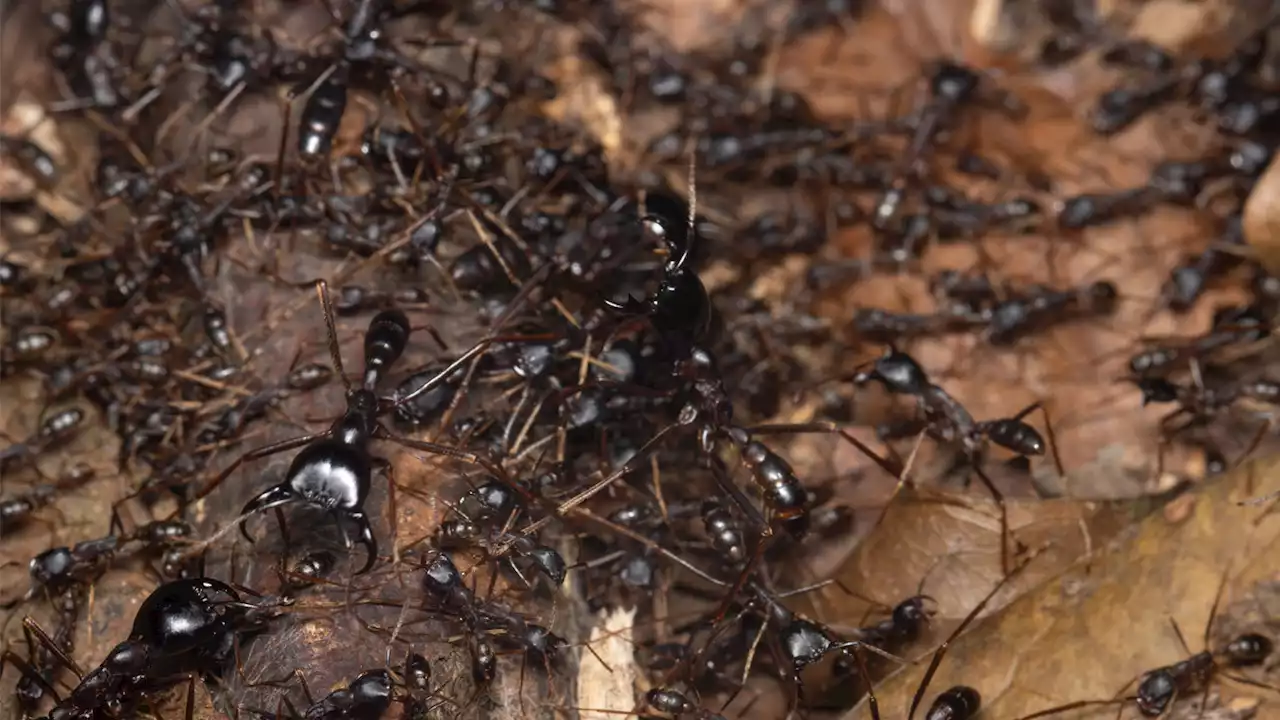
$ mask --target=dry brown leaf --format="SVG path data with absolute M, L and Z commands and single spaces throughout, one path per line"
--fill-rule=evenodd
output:
M 1182 659 L 1186 656 L 1168 622 L 1175 619 L 1196 652 L 1225 570 L 1231 569 L 1225 602 L 1248 592 L 1258 581 L 1275 581 L 1280 562 L 1280 513 L 1264 517 L 1265 508 L 1237 505 L 1238 501 L 1280 488 L 1280 459 L 1270 458 L 1245 465 L 1199 492 L 1190 519 L 1171 524 L 1160 514 L 1153 515 L 1101 553 L 1009 605 L 999 616 L 980 622 L 952 645 L 929 689 L 926 702 L 951 685 L 964 684 L 977 688 L 984 698 L 983 717 L 1010 718 L 1071 701 L 1111 698 L 1125 681 L 1146 670 Z M 903 718 L 928 661 L 895 674 L 876 689 L 883 718 Z M 1114 718 L 1115 706 L 1069 717 Z M 846 720 L 869 717 L 865 702 L 845 716 Z M 1263 695 L 1263 708 L 1280 708 L 1280 698 Z M 1226 694 L 1259 695 L 1220 688 Z
M 938 623 L 943 634 L 977 604 L 1001 579 L 1000 526 L 995 504 L 985 500 L 926 496 L 896 501 L 887 509 L 884 520 L 869 533 L 833 576 L 844 586 L 884 606 L 891 606 L 920 591 L 936 599 Z M 1009 526 L 1015 541 L 1029 548 L 1044 548 L 1033 564 L 1001 596 L 1011 600 L 1105 544 L 1130 521 L 1127 510 L 1096 503 L 1058 500 L 1009 503 Z M 847 595 L 837 584 L 824 589 L 814 601 L 818 617 L 825 622 L 837 625 L 857 624 L 869 608 L 864 600 Z M 1001 602 L 995 602 L 989 612 L 998 611 Z
M 1280 274 L 1280 155 L 1273 158 L 1263 175 L 1256 183 L 1246 202 L 1243 213 L 1243 227 L 1245 238 L 1254 249 L 1260 261 L 1266 265 L 1270 272 Z

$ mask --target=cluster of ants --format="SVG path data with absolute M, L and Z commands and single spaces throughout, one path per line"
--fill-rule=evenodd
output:
M 738 695 L 753 676 L 776 676 L 801 712 L 814 702 L 813 677 L 859 679 L 879 720 L 869 659 L 903 662 L 933 613 L 922 589 L 872 625 L 841 631 L 788 608 L 789 564 L 848 529 L 852 514 L 794 471 L 770 436 L 822 432 L 854 446 L 878 472 L 905 483 L 912 459 L 868 446 L 837 418 L 785 424 L 766 422 L 819 383 L 805 359 L 831 347 L 854 395 L 876 383 L 911 406 L 909 417 L 877 427 L 879 439 L 926 438 L 955 451 L 966 478 L 977 477 L 1000 511 L 1002 580 L 936 650 L 906 716 L 959 720 L 979 714 L 980 690 L 956 685 L 925 701 L 948 646 L 1031 559 L 1013 554 L 1003 496 L 984 468 L 991 444 L 1025 458 L 1050 455 L 1063 475 L 1048 412 L 1041 431 L 1029 421 L 1042 404 L 980 420 L 910 353 L 919 339 L 966 332 L 999 350 L 1066 323 L 1108 317 L 1124 299 L 1118 278 L 1060 287 L 1012 284 L 982 272 L 945 271 L 928 279 L 938 308 L 926 314 L 860 307 L 844 329 L 807 312 L 801 301 L 874 274 L 916 274 L 929 248 L 999 233 L 1064 235 L 1136 217 L 1163 205 L 1213 209 L 1222 235 L 1171 271 L 1157 309 L 1187 313 L 1209 286 L 1251 272 L 1251 302 L 1218 310 L 1207 333 L 1142 348 L 1125 378 L 1146 401 L 1177 406 L 1160 423 L 1163 443 L 1186 438 L 1231 407 L 1280 405 L 1280 380 L 1242 376 L 1237 367 L 1264 350 L 1280 306 L 1280 281 L 1249 259 L 1241 228 L 1241 207 L 1280 143 L 1269 24 L 1222 57 L 1185 60 L 1073 17 L 1042 55 L 1047 66 L 1095 49 L 1130 79 L 1101 98 L 1090 119 L 1097 133 L 1115 134 L 1158 106 L 1188 102 L 1221 132 L 1220 152 L 1158 163 L 1143 187 L 1043 201 L 1052 179 L 1028 179 L 1029 193 L 990 204 L 941 181 L 943 163 L 960 175 L 1005 181 L 1009 170 L 954 143 L 959 128 L 983 110 L 1020 118 L 1027 108 L 983 73 L 951 59 L 929 65 L 924 103 L 902 115 L 846 125 L 823 121 L 797 93 L 758 89 L 776 38 L 743 32 L 728 53 L 678 54 L 614 2 L 444 3 L 371 0 L 312 3 L 333 25 L 306 41 L 287 36 L 288 3 L 269 10 L 233 2 L 64 0 L 44 18 L 55 91 L 42 122 L 92 135 L 91 192 L 77 217 L 50 210 L 49 198 L 70 192 L 65 158 L 39 142 L 39 127 L 0 137 L 0 156 L 38 190 L 5 203 L 7 252 L 0 260 L 4 382 L 38 382 L 46 409 L 35 430 L 0 447 L 0 537 L 43 526 L 60 500 L 95 482 L 104 469 L 77 463 L 48 475 L 49 460 L 99 424 L 118 438 L 117 472 L 139 479 L 113 506 L 106 535 L 45 550 L 29 560 L 30 590 L 9 605 L 50 603 L 53 629 L 24 617 L 22 642 L 6 646 L 2 667 L 17 670 L 15 713 L 58 720 L 159 716 L 166 692 L 185 683 L 191 720 L 197 680 L 228 715 L 269 718 L 380 718 L 396 703 L 407 717 L 457 716 L 498 706 L 487 694 L 505 654 L 552 678 L 578 646 L 547 610 L 571 594 L 593 610 L 642 605 L 676 592 L 706 600 L 688 623 L 637 641 L 650 684 L 633 710 L 578 708 L 574 710 L 716 719 L 705 698 Z M 562 90 L 510 35 L 512 27 L 571 34 L 575 52 L 629 111 L 676 110 L 677 129 L 655 136 L 641 154 L 651 169 L 691 168 L 687 193 L 650 174 L 619 179 L 599 141 L 542 111 Z M 303 666 L 284 681 L 246 682 L 243 657 L 307 618 L 383 604 L 397 608 L 394 628 L 364 619 L 364 631 L 386 641 L 386 661 L 314 698 Z M 261 314 L 224 290 L 242 279 L 303 302 L 315 288 L 330 360 L 304 362 L 301 348 L 283 373 L 263 378 Z M 75 637 L 99 578 L 130 563 L 157 577 L 126 638 L 89 670 L 76 661 Z M 1264 663 L 1272 640 L 1253 632 L 1142 676 L 1132 701 L 1151 718 L 1208 686 L 1217 672 Z M 777 212 L 721 223 L 715 201 L 741 187 L 817 188 L 823 213 Z M 222 140 L 238 107 L 277 102 L 284 128 L 274 154 L 244 153 Z M 346 408 L 323 429 L 259 445 L 254 434 L 338 384 Z M 294 254 L 355 262 L 324 280 L 291 281 L 278 264 L 244 262 L 244 249 L 275 242 Z M 780 310 L 747 292 L 759 273 L 796 254 L 808 258 L 807 287 Z M 798 3 L 780 39 L 856 23 L 860 3 Z M 390 450 L 442 460 L 467 485 L 458 497 L 397 473 Z M 450 508 L 431 536 L 399 544 L 397 503 L 432 495 Z M 482 329 L 460 349 L 424 317 L 450 302 Z M 346 374 L 339 319 L 366 316 L 361 373 Z M 868 257 L 829 259 L 829 235 L 858 227 L 875 238 Z M 277 576 L 240 583 L 233 559 L 241 552 L 268 559 Z M 425 649 L 445 645 L 465 656 L 469 672 L 454 678 Z M 283 542 L 268 549 L 248 528 L 270 510 Z M 710 293 L 700 272 L 714 259 L 740 271 Z M 404 574 L 415 579 L 403 598 L 360 579 Z M 332 519 L 330 527 L 286 520 L 310 511 Z M 438 356 L 409 370 L 398 367 L 427 347 Z M 367 126 L 350 130 L 361 106 L 375 107 Z M 234 517 L 205 510 L 241 497 Z M 274 708 L 245 698 L 270 685 Z M 876 355 L 861 365 L 847 360 L 866 346 Z M 1093 704 L 1091 699 L 1035 714 L 1039 717 Z M 230 576 L 209 570 L 231 553 Z M 1265 441 L 1265 422 L 1244 455 Z M 287 456 L 279 475 L 262 469 Z M 336 529 L 338 546 L 316 539 Z

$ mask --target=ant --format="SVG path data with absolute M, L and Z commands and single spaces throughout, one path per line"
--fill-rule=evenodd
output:
M 92 581 L 106 571 L 107 565 L 124 554 L 124 545 L 135 542 L 141 543 L 139 550 L 170 550 L 189 538 L 192 529 L 183 521 L 158 521 L 139 528 L 132 533 L 79 542 L 75 546 L 54 548 L 41 553 L 29 562 L 29 572 L 34 582 L 32 587 L 21 600 L 28 600 L 39 593 L 52 598 L 59 614 L 58 626 L 52 642 L 65 653 L 70 653 L 79 612 Z M 18 681 L 17 694 L 20 702 L 30 710 L 34 709 L 46 694 L 40 684 L 30 676 L 25 676 Z M 31 663 L 42 678 L 49 679 L 53 672 L 53 657 L 47 647 L 30 643 L 35 656 Z M 171 577 L 179 572 L 177 556 L 165 552 L 165 575 Z
M 101 665 L 86 674 L 28 617 L 23 624 L 63 665 L 81 677 L 79 684 L 66 698 L 60 699 L 49 715 L 52 719 L 98 716 L 109 707 L 124 708 L 126 716 L 145 694 L 174 686 L 185 675 L 192 684 L 196 677 L 215 678 L 233 657 L 239 635 L 258 629 L 293 601 L 288 598 L 264 598 L 259 604 L 244 602 L 233 587 L 212 578 L 195 578 L 170 581 L 153 591 L 139 607 L 128 639 L 114 646 Z M 11 651 L 4 652 L 4 663 L 12 664 L 57 699 L 60 694 L 27 663 Z
M 76 436 L 87 418 L 85 411 L 79 407 L 73 406 L 54 413 L 44 420 L 34 434 L 25 441 L 14 443 L 0 450 L 0 472 L 11 472 L 19 462 L 30 462 L 40 453 L 64 444 Z
M 52 483 L 40 483 L 24 494 L 0 500 L 0 538 L 22 525 L 38 510 L 53 501 L 60 492 L 85 485 L 93 480 L 96 475 L 95 469 L 84 463 L 78 463 L 63 471 Z
M 560 553 L 552 548 L 538 544 L 526 535 L 497 532 L 486 538 L 478 526 L 465 516 L 445 520 L 438 526 L 435 543 L 442 549 L 450 550 L 477 545 L 485 549 L 491 559 L 497 560 L 508 553 L 512 553 L 528 560 L 555 587 L 562 585 L 567 573 L 567 565 Z M 510 502 L 505 504 L 509 511 L 514 508 L 515 496 L 504 486 L 496 482 L 486 484 L 510 498 Z M 524 580 L 513 558 L 509 558 L 511 568 Z
M 1247 685 L 1273 690 L 1278 688 L 1237 675 L 1229 674 L 1227 670 L 1262 665 L 1275 649 L 1272 640 L 1258 633 L 1247 633 L 1237 636 L 1216 651 L 1209 649 L 1210 633 L 1227 580 L 1226 575 L 1220 584 L 1204 631 L 1203 644 L 1206 649 L 1195 654 L 1190 650 L 1176 621 L 1170 621 L 1179 642 L 1189 657 L 1172 664 L 1156 668 L 1141 674 L 1134 696 L 1108 700 L 1082 700 L 1035 712 L 1017 720 L 1026 720 L 1058 714 L 1077 708 L 1101 705 L 1122 704 L 1132 700 L 1143 717 L 1159 717 L 1165 714 L 1175 700 L 1202 689 L 1201 712 L 1205 706 L 1211 682 L 1216 674 Z M 1135 681 L 1130 679 L 1125 688 Z
M 1175 312 L 1182 313 L 1190 310 L 1204 291 L 1210 281 L 1224 275 L 1243 262 L 1239 252 L 1245 243 L 1241 213 L 1237 212 L 1228 217 L 1223 233 L 1207 248 L 1199 254 L 1189 256 L 1171 271 L 1160 292 L 1164 305 Z
M 1190 338 L 1178 343 L 1155 345 L 1130 357 L 1128 364 L 1129 371 L 1136 378 L 1158 377 L 1166 375 L 1193 361 L 1204 361 L 1217 351 L 1265 339 L 1271 333 L 1268 324 L 1247 311 L 1234 318 L 1224 318 L 1224 322 L 1215 322 L 1215 327 L 1203 335 Z
M 29 570 L 35 584 L 24 599 L 30 599 L 40 590 L 56 594 L 71 585 L 85 583 L 102 573 L 107 563 L 121 555 L 128 544 L 136 542 L 142 545 L 141 549 L 166 549 L 188 541 L 193 529 L 184 521 L 166 520 L 148 523 L 129 533 L 113 534 L 100 538 L 82 541 L 71 547 L 57 547 L 42 552 L 30 561 Z M 176 574 L 177 567 L 168 567 L 167 575 Z
M 431 710 L 453 702 L 442 698 L 441 704 L 431 708 L 426 707 L 419 696 L 430 691 L 430 664 L 421 654 L 409 652 L 399 673 L 385 669 L 366 671 L 351 680 L 346 687 L 337 689 L 317 701 L 312 701 L 310 692 L 304 680 L 302 687 L 308 706 L 300 715 L 286 698 L 281 701 L 292 712 L 288 717 L 321 720 L 374 719 L 383 717 L 391 704 L 397 701 L 404 706 L 407 717 L 425 717 Z M 279 712 L 271 713 L 259 710 L 249 710 L 260 718 L 278 720 L 282 717 Z
M 942 388 L 930 382 L 928 375 L 913 357 L 891 346 L 873 362 L 871 368 L 855 375 L 853 383 L 860 386 L 872 381 L 879 382 L 891 393 L 915 396 L 921 416 L 918 420 L 891 428 L 882 428 L 882 437 L 919 432 L 926 433 L 940 442 L 957 445 L 967 467 L 976 474 L 1000 508 L 1002 535 L 1001 551 L 1003 569 L 1008 570 L 1008 548 L 1004 538 L 1008 536 L 1007 510 L 1003 496 L 980 467 L 989 442 L 1011 450 L 1021 456 L 1041 456 L 1050 447 L 1058 474 L 1064 474 L 1055 445 L 1047 445 L 1043 436 L 1023 419 L 1033 411 L 1040 410 L 1045 417 L 1051 439 L 1052 432 L 1047 413 L 1040 402 L 1033 403 L 1010 417 L 978 421 L 953 397 Z
M 889 617 L 867 627 L 858 628 L 854 634 L 862 642 L 888 652 L 897 652 L 899 648 L 916 641 L 934 613 L 925 604 L 934 600 L 929 596 L 917 594 L 902 601 L 893 607 Z M 834 674 L 841 676 L 851 673 L 855 670 L 848 657 L 842 657 L 837 660 Z
M 1177 403 L 1178 407 L 1162 417 L 1158 425 L 1161 435 L 1156 474 L 1161 474 L 1163 467 L 1163 449 L 1174 437 L 1192 428 L 1205 424 L 1217 413 L 1241 400 L 1247 400 L 1266 405 L 1280 405 L 1280 382 L 1265 379 L 1245 381 L 1234 378 L 1226 378 L 1205 383 L 1206 374 L 1213 377 L 1214 373 L 1202 372 L 1198 363 L 1192 360 L 1192 385 L 1184 386 L 1162 377 L 1143 377 L 1133 380 L 1141 392 L 1144 405 L 1151 403 Z M 1260 428 L 1241 457 L 1246 457 L 1254 451 L 1274 422 L 1270 417 Z M 1187 419 L 1179 425 L 1174 422 L 1185 415 Z
M 696 342 L 709 331 L 712 319 L 710 298 L 696 271 L 691 266 L 695 238 L 696 202 L 689 204 L 686 225 L 677 214 L 682 202 L 656 195 L 646 199 L 646 204 L 661 197 L 662 203 L 654 202 L 640 221 L 649 233 L 662 241 L 668 254 L 659 288 L 645 301 L 630 296 L 622 303 L 607 298 L 604 302 L 607 307 L 624 314 L 646 316 L 676 357 L 687 357 Z
M 951 645 L 977 618 L 996 594 L 1013 578 L 1022 572 L 1033 559 L 1033 554 L 1003 577 L 983 599 L 978 603 L 934 652 L 928 666 L 917 687 L 908 711 L 907 720 L 911 720 L 920 706 L 936 672 Z M 969 720 L 977 716 L 981 702 L 981 694 L 969 686 L 958 685 L 950 688 L 939 695 L 931 705 L 926 714 L 926 720 Z M 878 701 L 864 662 L 860 655 L 854 654 L 859 672 L 868 689 L 866 703 L 872 720 L 881 720 Z
M 399 306 L 421 306 L 428 304 L 428 295 L 424 290 L 417 288 L 408 288 L 390 292 L 354 285 L 345 285 L 339 289 L 335 310 L 339 316 L 353 315 L 369 310 L 379 310 Z
M 984 332 L 987 340 L 997 346 L 1008 346 L 1033 330 L 1042 330 L 1051 325 L 1093 315 L 1109 315 L 1114 313 L 1119 295 L 1115 284 L 1108 281 L 1096 281 L 1077 288 L 1056 289 L 1043 287 L 1032 287 L 1017 295 L 997 303 L 992 309 L 989 323 Z
M 369 441 L 382 438 L 409 448 L 458 459 L 480 465 L 499 478 L 507 476 L 497 464 L 477 454 L 426 441 L 409 440 L 389 433 L 378 418 L 383 412 L 406 403 L 446 380 L 453 371 L 488 346 L 485 340 L 463 355 L 449 368 L 392 402 L 378 397 L 374 391 L 386 371 L 403 354 L 410 331 L 407 315 L 398 310 L 386 310 L 373 317 L 365 336 L 365 364 L 361 386 L 353 387 L 345 374 L 334 321 L 334 313 L 326 281 L 315 282 L 327 328 L 330 353 L 334 368 L 346 388 L 347 411 L 324 432 L 284 440 L 244 453 L 199 491 L 197 498 L 205 497 L 244 462 L 303 447 L 291 462 L 284 481 L 261 492 L 244 506 L 240 525 L 242 534 L 252 542 L 246 527 L 247 516 L 293 502 L 303 502 L 328 510 L 356 525 L 367 559 L 357 575 L 370 571 L 377 556 L 377 544 L 363 507 L 369 491 L 374 463 L 387 464 L 369 454 Z M 343 533 L 348 547 L 351 538 Z

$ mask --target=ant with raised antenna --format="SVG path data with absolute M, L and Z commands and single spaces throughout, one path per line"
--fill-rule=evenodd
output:
M 390 465 L 370 454 L 369 442 L 376 439 L 388 440 L 402 446 L 473 463 L 513 485 L 499 464 L 482 455 L 431 442 L 412 440 L 392 434 L 378 418 L 447 380 L 453 371 L 483 351 L 492 340 L 484 340 L 413 391 L 393 398 L 380 398 L 375 391 L 384 374 L 405 350 L 410 332 L 408 317 L 400 310 L 386 310 L 374 316 L 365 335 L 365 360 L 361 385 L 353 387 L 343 369 L 332 304 L 326 281 L 317 279 L 315 286 L 322 305 L 333 366 L 346 387 L 347 410 L 327 430 L 274 443 L 243 453 L 197 493 L 197 499 L 209 494 L 243 463 L 302 447 L 291 463 L 284 481 L 267 489 L 248 502 L 242 510 L 241 533 L 252 542 L 245 524 L 249 515 L 295 502 L 303 502 L 328 510 L 358 526 L 358 540 L 366 550 L 366 561 L 357 574 L 368 572 L 376 561 L 378 545 L 363 506 L 369 492 L 374 464 Z M 344 533 L 344 541 L 350 546 L 350 537 Z

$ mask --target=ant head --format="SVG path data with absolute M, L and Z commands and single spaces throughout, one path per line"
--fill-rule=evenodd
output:
M 936 613 L 936 609 L 930 606 L 936 606 L 936 601 L 931 596 L 923 595 L 917 595 L 900 602 L 893 610 L 892 619 L 895 626 L 907 628 L 917 628 L 928 620 Z
M 382 705 L 390 702 L 392 691 L 392 676 L 387 670 L 366 671 L 353 679 L 349 685 L 352 702 L 358 706 Z
M 240 597 L 229 585 L 209 578 L 198 578 L 172 581 L 161 586 L 147 598 L 137 612 L 129 639 L 144 643 L 168 656 L 185 653 L 215 644 L 231 629 L 228 621 L 217 609 L 211 594 L 222 594 L 238 602 Z
M 1145 377 L 1137 379 L 1135 383 L 1142 393 L 1142 402 L 1144 406 L 1150 403 L 1163 403 L 1176 402 L 1178 395 L 1178 387 L 1172 382 L 1166 378 L 1160 377 Z
M 1143 716 L 1154 717 L 1162 715 L 1177 693 L 1177 684 L 1171 672 L 1163 668 L 1146 674 L 1139 683 L 1135 699 L 1137 705 Z
M 554 549 L 543 546 L 537 546 L 528 553 L 529 557 L 534 561 L 540 571 L 557 587 L 562 585 L 567 573 L 567 566 L 562 556 Z
M 65 575 L 74 566 L 74 560 L 70 549 L 66 547 L 59 547 L 44 551 L 31 560 L 29 566 L 30 575 L 39 585 L 47 585 Z
M 688 224 L 689 208 L 688 204 L 670 193 L 658 191 L 645 192 L 643 203 L 644 213 L 641 220 L 647 231 L 662 241 L 669 256 L 666 265 L 667 272 L 679 269 L 685 265 L 691 253 L 692 247 L 692 235 Z
M 977 88 L 980 82 L 980 76 L 972 70 L 962 65 L 948 61 L 937 61 L 929 74 L 929 85 L 931 94 L 936 99 L 952 103 L 963 103 L 970 97 Z
M 425 571 L 422 582 L 424 590 L 434 596 L 441 597 L 445 596 L 453 590 L 463 585 L 462 576 L 447 553 L 440 552 L 424 566 Z
M 411 689 L 419 690 L 427 689 L 430 685 L 431 673 L 430 665 L 425 657 L 418 653 L 414 652 L 407 655 L 404 666 L 404 684 Z
M 921 393 L 931 385 L 928 375 L 915 359 L 890 345 L 881 357 L 874 361 L 871 369 L 857 374 L 854 378 L 855 385 L 862 385 L 872 380 L 880 381 L 891 393 L 915 395 Z

